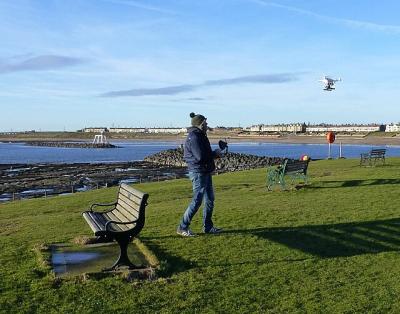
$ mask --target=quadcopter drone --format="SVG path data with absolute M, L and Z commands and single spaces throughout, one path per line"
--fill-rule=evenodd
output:
M 325 76 L 320 80 L 319 81 L 323 83 L 324 83 L 324 90 L 327 91 L 331 91 L 335 90 L 335 83 L 342 80 L 340 79 L 342 78 L 336 79 L 334 79 L 327 76 Z

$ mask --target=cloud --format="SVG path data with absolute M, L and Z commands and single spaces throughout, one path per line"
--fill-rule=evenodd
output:
M 159 7 L 152 6 L 139 3 L 135 1 L 123 0 L 102 0 L 102 1 L 114 4 L 121 5 L 131 6 L 137 8 L 145 10 L 157 12 L 166 14 L 170 14 L 174 15 L 177 13 L 176 12 L 169 10 L 163 9 Z
M 206 98 L 200 97 L 190 97 L 192 98 L 188 98 L 185 100 L 192 101 L 202 101 L 206 100 Z
M 131 96 L 138 97 L 136 96 L 161 95 L 174 95 L 182 93 L 189 92 L 208 86 L 220 86 L 241 84 L 248 83 L 259 83 L 266 84 L 283 83 L 298 80 L 298 75 L 303 73 L 280 73 L 276 74 L 260 75 L 238 77 L 226 79 L 212 80 L 208 80 L 202 83 L 190 85 L 191 84 L 172 86 L 157 88 L 146 88 L 126 90 L 106 92 L 100 95 L 100 97 L 114 97 Z M 202 99 L 194 99 L 197 100 L 204 100 Z
M 245 83 L 282 83 L 297 80 L 297 76 L 293 74 L 287 73 L 282 73 L 280 74 L 258 75 L 250 76 L 246 76 L 228 79 L 210 80 L 207 81 L 202 85 L 207 86 L 212 86 L 231 85 Z
M 1 63 L 0 61 L 0 73 L 7 73 L 23 71 L 39 71 L 52 70 L 65 67 L 77 65 L 85 62 L 84 59 L 62 56 L 52 55 L 43 55 L 26 59 L 22 61 L 10 63 L 9 62 Z
M 302 9 L 295 7 L 280 4 L 273 2 L 266 1 L 260 0 L 249 0 L 252 2 L 265 6 L 275 7 L 300 14 L 310 16 L 315 18 L 333 23 L 355 28 L 362 28 L 367 30 L 384 32 L 400 34 L 400 25 L 394 25 L 380 24 L 363 21 L 337 18 L 319 14 L 311 11 Z
M 158 95 L 174 95 L 195 90 L 198 87 L 194 85 L 179 85 L 177 86 L 172 86 L 160 88 L 148 88 L 136 89 L 117 91 L 113 91 L 102 94 L 101 97 L 112 97 L 131 96 L 135 96 Z

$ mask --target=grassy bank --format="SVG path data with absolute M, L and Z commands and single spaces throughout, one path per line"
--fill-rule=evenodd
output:
M 175 230 L 181 215 L 191 196 L 191 186 L 186 179 L 138 185 L 138 188 L 150 194 L 145 227 L 139 237 L 157 256 L 162 263 L 162 278 L 151 282 L 128 283 L 116 278 L 82 281 L 67 280 L 56 284 L 47 268 L 40 265 L 33 249 L 39 243 L 67 242 L 80 235 L 92 235 L 80 213 L 94 202 L 109 202 L 115 198 L 116 188 L 105 189 L 52 198 L 21 201 L 0 205 L 0 292 L 0 311 L 7 313 L 25 312 L 56 313 L 204 313 L 311 312 L 330 313 L 351 312 L 398 313 L 400 309 L 398 298 L 400 291 L 400 237 L 399 188 L 400 158 L 387 159 L 387 165 L 373 168 L 360 168 L 357 160 L 313 161 L 309 168 L 311 185 L 300 190 L 267 192 L 265 186 L 265 169 L 254 170 L 214 176 L 217 201 L 214 222 L 226 231 L 218 236 L 199 236 L 191 239 L 178 237 Z M 193 223 L 193 232 L 201 231 L 201 218 L 198 214 Z

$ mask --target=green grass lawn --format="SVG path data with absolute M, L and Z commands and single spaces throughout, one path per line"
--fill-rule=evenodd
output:
M 0 205 L 0 312 L 7 313 L 215 313 L 354 313 L 400 313 L 400 273 L 400 158 L 388 158 L 386 166 L 360 168 L 357 160 L 330 160 L 312 162 L 309 167 L 310 185 L 300 190 L 267 192 L 265 185 L 265 169 L 246 171 L 215 176 L 216 204 L 214 215 L 214 223 L 225 230 L 220 236 L 200 235 L 194 238 L 180 238 L 175 232 L 179 220 L 191 197 L 191 184 L 186 179 L 136 185 L 137 188 L 150 194 L 145 226 L 139 238 L 156 254 L 162 265 L 159 280 L 128 283 L 117 277 L 92 280 L 67 280 L 57 283 L 49 271 L 40 264 L 33 248 L 40 243 L 68 242 L 80 235 L 91 236 L 91 230 L 80 214 L 92 203 L 114 201 L 117 189 L 112 188 L 44 199 L 26 200 Z M 192 225 L 193 232 L 201 232 L 201 215 L 197 214 Z

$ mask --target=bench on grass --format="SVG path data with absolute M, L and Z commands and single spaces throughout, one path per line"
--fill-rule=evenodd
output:
M 145 209 L 147 204 L 148 194 L 139 191 L 125 184 L 120 184 L 116 203 L 106 204 L 93 204 L 88 211 L 83 212 L 82 215 L 96 236 L 100 237 L 104 240 L 111 241 L 115 240 L 119 245 L 120 249 L 120 254 L 118 259 L 111 267 L 104 270 L 114 270 L 122 266 L 126 266 L 129 268 L 138 268 L 129 259 L 127 252 L 128 245 L 135 236 L 137 236 L 144 226 L 145 220 Z M 109 208 L 107 210 L 99 212 L 93 210 L 98 206 L 104 206 Z
M 371 166 L 376 164 L 378 162 L 382 162 L 380 163 L 385 164 L 385 157 L 386 149 L 372 149 L 370 152 L 366 153 L 361 153 L 360 156 L 360 166 L 365 165 Z
M 273 186 L 279 184 L 284 191 L 286 188 L 286 182 L 285 177 L 288 176 L 293 184 L 296 179 L 302 179 L 306 185 L 308 182 L 307 172 L 309 160 L 301 161 L 303 160 L 293 160 L 285 159 L 282 164 L 271 166 L 267 169 L 267 186 L 268 190 L 272 190 Z

